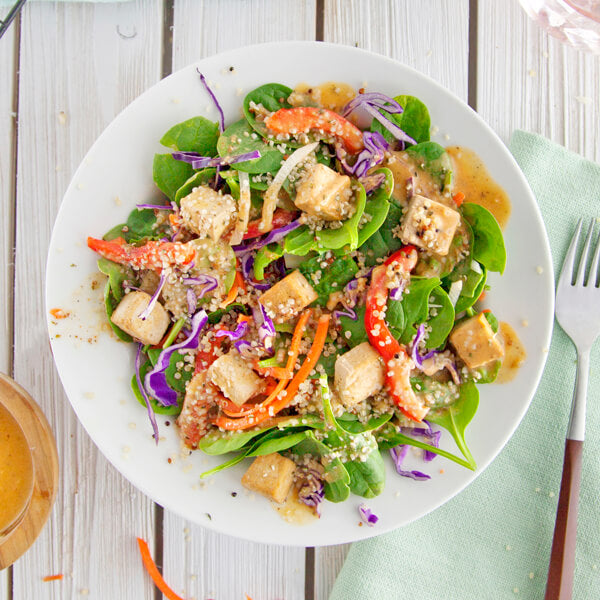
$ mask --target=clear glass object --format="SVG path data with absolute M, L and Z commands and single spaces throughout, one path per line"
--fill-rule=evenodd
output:
M 552 35 L 580 50 L 600 54 L 600 0 L 519 0 L 522 6 L 529 16 Z

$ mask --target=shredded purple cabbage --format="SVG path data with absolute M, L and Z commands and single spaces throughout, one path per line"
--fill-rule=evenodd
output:
M 353 308 L 351 308 L 348 306 L 344 305 L 344 310 L 334 310 L 332 314 L 333 314 L 334 318 L 338 318 L 339 320 L 339 317 L 344 316 L 349 318 L 354 321 L 356 321 L 358 317 L 357 317 L 356 313 Z
M 218 287 L 218 281 L 215 277 L 203 274 L 199 274 L 196 276 L 183 279 L 183 285 L 200 285 L 204 286 L 200 292 L 196 294 L 197 299 L 202 298 L 209 292 L 212 291 Z
M 253 287 L 261 291 L 266 291 L 271 287 L 269 283 L 263 282 L 258 282 L 254 280 L 253 273 L 253 268 L 255 257 L 252 253 L 248 252 L 248 253 L 241 254 L 240 258 L 242 274 L 245 280 Z
M 195 293 L 192 289 L 188 289 L 186 293 L 187 304 L 188 308 L 188 314 L 192 316 L 195 312 L 197 305 L 197 297 Z
M 367 525 L 372 527 L 378 522 L 379 518 L 363 503 L 358 508 L 361 518 Z
M 364 108 L 373 118 L 377 120 L 397 139 L 403 142 L 407 142 L 414 145 L 417 144 L 415 140 L 409 136 L 399 127 L 383 115 L 375 108 L 369 104 L 364 104 Z M 387 108 L 383 109 L 387 111 Z
M 144 385 L 141 379 L 140 373 L 141 359 L 141 353 L 143 345 L 142 343 L 138 343 L 138 345 L 135 362 L 135 372 L 137 384 L 146 405 L 150 422 L 153 430 L 153 437 L 155 441 L 158 445 L 159 437 L 158 426 L 156 420 L 156 418 Z
M 233 246 L 233 250 L 237 255 L 241 255 L 251 251 L 259 249 L 271 243 L 279 242 L 290 232 L 301 226 L 300 220 L 296 220 L 280 228 L 271 231 L 263 239 L 256 239 L 249 243 L 244 245 L 244 244 Z
M 417 481 L 422 481 L 430 479 L 430 476 L 417 470 L 407 470 L 403 469 L 402 464 L 408 451 L 409 445 L 399 445 L 390 449 L 390 454 L 394 463 L 397 472 L 400 476 L 411 478 Z
M 238 341 L 234 342 L 234 346 L 241 356 L 252 357 L 252 345 L 249 341 L 243 340 Z
M 160 277 L 159 283 L 147 306 L 138 316 L 141 320 L 146 320 L 152 312 L 156 304 L 164 286 L 167 278 L 163 271 Z
M 319 509 L 319 505 L 324 499 L 324 486 L 321 475 L 319 472 L 314 469 L 308 469 L 306 478 L 304 480 L 298 491 L 298 497 L 301 502 L 308 506 L 316 509 L 316 513 L 320 515 Z
M 367 92 L 369 93 L 360 94 L 348 102 L 342 111 L 341 115 L 346 117 L 360 107 L 367 105 L 373 106 L 387 111 L 392 114 L 401 114 L 403 110 L 402 106 L 394 99 L 380 92 Z
M 215 333 L 215 337 L 228 337 L 230 340 L 235 341 L 239 340 L 245 336 L 248 330 L 248 321 L 241 321 L 237 326 L 235 330 L 220 330 Z
M 419 436 L 425 438 L 428 443 L 434 447 L 439 448 L 439 443 L 441 436 L 441 431 L 434 431 L 430 422 L 424 419 L 423 422 L 426 426 L 426 428 L 418 427 L 413 428 L 407 427 L 402 427 L 401 432 L 407 435 Z M 429 450 L 425 450 L 423 458 L 425 462 L 429 462 L 435 458 L 436 458 L 437 454 Z
M 402 280 L 399 286 L 395 288 L 393 288 L 390 292 L 390 298 L 397 301 L 401 301 L 403 293 L 406 285 L 406 281 Z
M 383 184 L 386 178 L 383 173 L 377 173 L 372 175 L 368 175 L 362 178 L 361 181 L 367 195 L 371 194 Z
M 177 392 L 168 385 L 166 379 L 166 370 L 169 365 L 171 356 L 175 351 L 189 349 L 195 349 L 198 347 L 201 331 L 208 321 L 207 313 L 203 310 L 200 310 L 193 316 L 191 326 L 191 334 L 182 342 L 171 346 L 165 349 L 161 352 L 153 369 L 146 374 L 145 381 L 146 388 L 148 389 L 154 398 L 164 406 L 173 406 L 177 404 Z
M 369 169 L 383 162 L 385 157 L 385 153 L 388 149 L 389 145 L 383 136 L 378 132 L 374 132 L 364 131 L 363 136 L 364 148 L 358 155 L 354 164 L 349 166 L 342 154 L 344 150 L 338 149 L 337 154 L 339 159 L 347 174 L 352 175 L 360 179 L 366 176 Z
M 261 157 L 261 153 L 258 150 L 234 156 L 220 157 L 204 157 L 196 153 L 188 152 L 174 152 L 171 156 L 176 160 L 182 161 L 191 164 L 192 168 L 197 169 L 202 169 L 212 167 L 221 167 L 236 163 L 254 159 Z
M 210 96 L 218 111 L 220 116 L 220 132 L 222 133 L 225 128 L 225 120 L 223 111 L 215 95 L 212 91 L 206 80 L 205 76 L 201 73 L 199 69 L 196 69 L 200 77 L 201 82 Z
M 252 311 L 254 320 L 258 328 L 259 338 L 266 352 L 273 352 L 273 344 L 276 334 L 274 324 L 263 305 L 258 302 L 258 307 L 253 307 Z
M 414 362 L 416 366 L 419 370 L 423 370 L 423 361 L 433 357 L 439 351 L 433 350 L 424 355 L 419 354 L 418 348 L 419 344 L 423 338 L 425 333 L 425 324 L 420 324 L 417 329 L 417 331 L 411 343 L 410 348 L 411 357 Z

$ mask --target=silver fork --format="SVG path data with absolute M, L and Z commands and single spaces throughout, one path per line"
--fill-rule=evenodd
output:
M 585 429 L 586 402 L 591 348 L 600 333 L 600 276 L 598 269 L 600 258 L 600 236 L 597 236 L 588 276 L 586 274 L 594 230 L 595 218 L 590 224 L 578 268 L 575 273 L 576 257 L 583 221 L 581 218 L 566 255 L 557 287 L 555 317 L 576 347 L 578 359 L 576 381 L 565 447 L 563 471 L 545 595 L 545 600 L 571 600 L 575 557 L 578 504 L 581 473 L 581 460 Z

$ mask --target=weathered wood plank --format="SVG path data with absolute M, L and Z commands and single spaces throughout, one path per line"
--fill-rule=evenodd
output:
M 246 593 L 253 598 L 284 598 L 288 600 L 300 600 L 304 598 L 304 549 L 269 546 L 243 541 L 211 532 L 189 523 L 172 514 L 164 512 L 164 574 L 176 589 L 191 597 L 244 598 Z M 258 0 L 251 3 L 234 0 L 211 1 L 177 0 L 175 6 L 173 40 L 173 68 L 178 69 L 197 59 L 236 47 L 268 41 L 302 39 L 315 39 L 315 3 L 290 0 Z
M 500 4 L 491 0 L 482 0 L 479 7 L 479 25 L 478 48 L 479 55 L 478 84 L 478 111 L 506 142 L 516 127 L 539 133 L 593 160 L 600 160 L 600 149 L 597 143 L 600 133 L 600 120 L 597 109 L 598 91 L 600 87 L 600 64 L 595 56 L 576 51 L 550 36 L 527 17 L 516 0 Z
M 408 0 L 403 2 L 372 0 L 325 0 L 324 31 L 324 41 L 353 45 L 391 57 L 426 74 L 449 89 L 466 102 L 468 95 L 468 55 L 469 7 L 468 0 L 450 3 L 443 0 Z M 315 549 L 315 600 L 326 600 L 350 547 L 347 544 Z M 425 19 L 414 17 L 425 13 L 429 16 Z
M 14 196 L 14 144 L 16 140 L 16 120 L 14 92 L 14 84 L 16 76 L 16 26 L 12 26 L 0 41 L 0 213 L 0 263 L 2 267 L 0 274 L 0 371 L 9 374 L 11 369 L 12 337 L 12 314 L 13 260 Z M 9 584 L 9 570 L 2 570 L 0 574 L 0 600 L 10 600 Z
M 141 536 L 153 540 L 154 504 L 134 489 L 105 461 L 76 420 L 56 375 L 48 345 L 43 290 L 47 247 L 55 215 L 71 176 L 92 142 L 122 107 L 159 79 L 163 3 L 159 0 L 141 0 L 124 4 L 29 3 L 23 8 L 19 96 L 19 141 L 18 145 L 15 316 L 15 378 L 32 393 L 50 420 L 57 439 L 61 471 L 61 486 L 52 518 L 32 549 L 14 565 L 14 599 L 65 599 L 87 594 L 100 598 L 154 598 L 154 589 L 140 564 L 134 537 Z M 43 575 L 64 573 L 63 581 L 43 583 Z

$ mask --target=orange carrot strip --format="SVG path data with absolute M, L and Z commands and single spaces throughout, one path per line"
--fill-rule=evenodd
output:
M 64 574 L 54 574 L 56 575 L 51 575 L 45 576 L 41 579 L 45 582 L 47 582 L 61 580 L 64 578 Z
M 167 584 L 164 580 L 151 556 L 147 542 L 141 538 L 137 538 L 137 540 L 141 556 L 144 566 L 159 590 L 170 600 L 184 600 L 181 596 L 177 595 Z
M 458 207 L 460 207 L 463 202 L 465 198 L 465 194 L 462 192 L 458 192 L 452 196 L 453 200 L 457 206 Z
M 240 289 L 245 292 L 245 287 L 244 283 L 243 278 L 240 272 L 236 270 L 235 278 L 232 286 L 226 298 L 221 304 L 221 308 L 224 308 L 235 301 Z
M 51 315 L 57 319 L 63 319 L 68 317 L 70 313 L 67 312 L 60 308 L 53 308 L 49 311 Z
M 484 313 L 491 313 L 491 309 L 485 309 L 480 312 Z
M 257 425 L 276 414 L 289 405 L 293 400 L 297 392 L 299 387 L 306 379 L 316 364 L 322 352 L 325 342 L 328 330 L 331 315 L 325 314 L 319 320 L 314 340 L 304 362 L 286 389 L 284 394 L 278 392 L 278 396 L 272 403 L 272 411 L 270 406 L 266 409 L 267 403 L 266 401 L 261 405 L 262 409 L 258 414 L 251 415 L 238 419 L 231 419 L 221 416 L 214 421 L 217 426 L 227 430 L 233 430 L 248 429 Z

